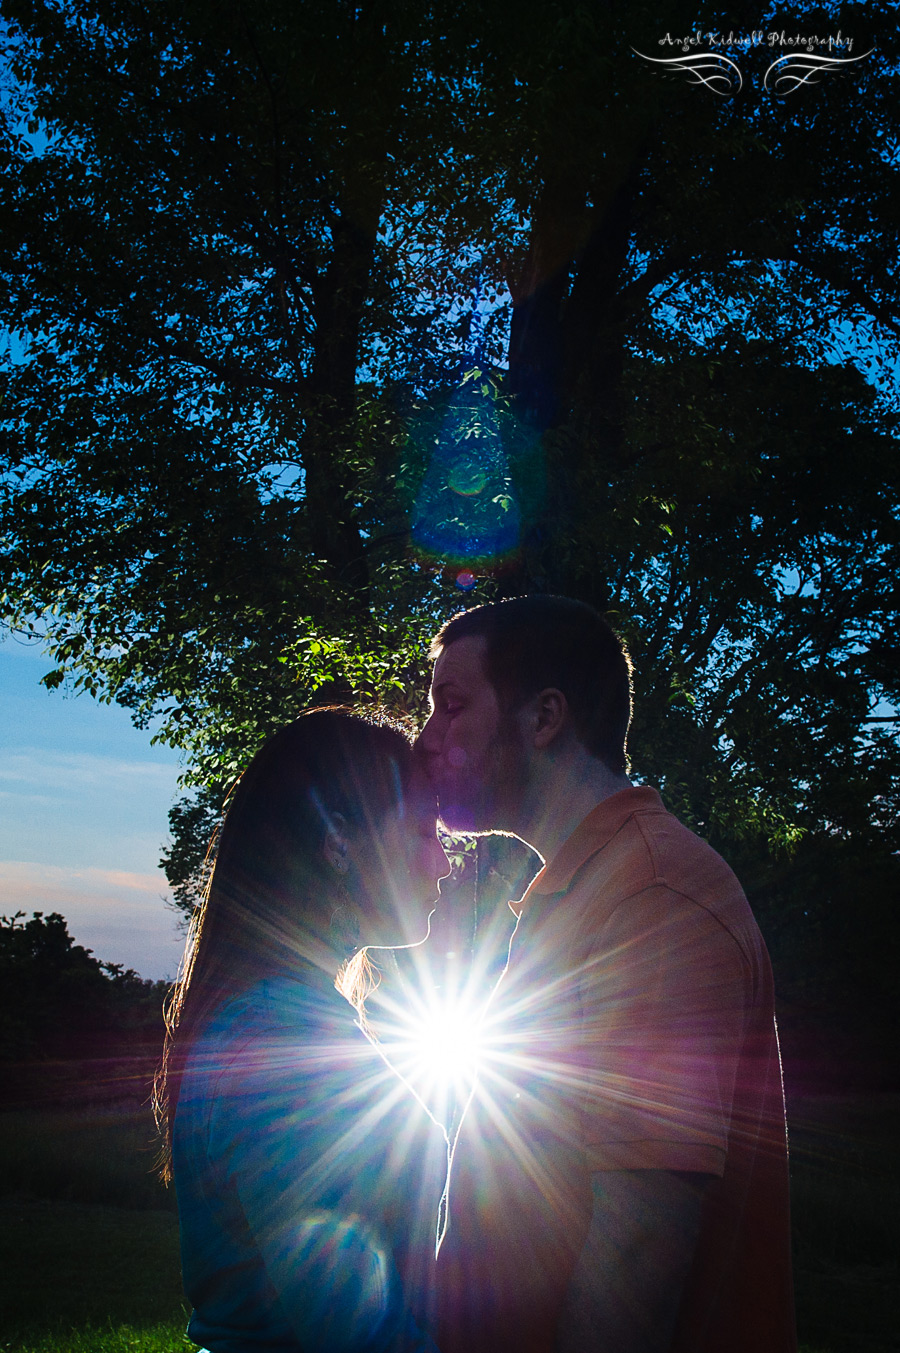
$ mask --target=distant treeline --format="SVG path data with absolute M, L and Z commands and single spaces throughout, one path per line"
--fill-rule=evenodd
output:
M 9 917 L 0 915 L 0 1061 L 11 1061 L 103 1057 L 140 1048 L 161 1047 L 164 1030 L 163 1007 L 169 983 L 142 979 L 134 970 L 97 959 L 90 950 L 74 942 L 62 914 L 35 912 L 28 921 L 23 911 Z

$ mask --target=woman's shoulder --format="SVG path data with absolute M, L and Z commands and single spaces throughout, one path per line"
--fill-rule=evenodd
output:
M 233 1113 L 229 1105 L 240 1104 L 242 1118 L 247 1118 L 251 1102 L 267 1103 L 267 1113 L 276 1114 L 282 1096 L 286 1115 L 294 1115 L 302 1102 L 306 1118 L 316 1117 L 311 1107 L 354 1103 L 370 1078 L 373 1050 L 355 1022 L 355 1011 L 338 993 L 284 974 L 262 980 L 223 1003 L 202 1029 L 189 1054 L 185 1089 L 189 1097 L 217 1101 L 219 1116 Z
M 304 1033 L 313 1038 L 353 1036 L 354 1011 L 334 988 L 321 981 L 310 981 L 304 972 L 297 975 L 277 974 L 259 980 L 249 987 L 224 1000 L 206 1023 L 198 1042 L 237 1045 L 260 1039 L 296 1038 Z
M 354 1012 L 338 994 L 303 980 L 303 975 L 277 974 L 260 980 L 223 1000 L 202 1024 L 192 1040 L 185 1067 L 186 1088 L 202 1096 L 218 1092 L 235 1077 L 257 1076 L 296 1068 L 298 1060 L 319 1059 L 326 1048 L 333 1052 L 340 1043 L 352 1044 L 359 1034 L 353 1023 Z

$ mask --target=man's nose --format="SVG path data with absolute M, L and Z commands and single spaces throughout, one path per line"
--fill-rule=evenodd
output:
M 436 727 L 434 713 L 427 720 L 414 744 L 414 749 L 418 754 L 426 756 L 433 755 L 441 750 Z

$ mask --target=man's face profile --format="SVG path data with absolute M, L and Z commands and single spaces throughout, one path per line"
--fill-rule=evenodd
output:
M 509 809 L 515 802 L 516 790 L 521 791 L 525 770 L 524 755 L 513 720 L 504 715 L 497 692 L 485 672 L 486 639 L 478 635 L 456 639 L 443 650 L 436 661 L 431 690 L 432 712 L 418 740 L 417 750 L 438 793 L 442 820 L 449 829 L 470 832 L 510 828 Z

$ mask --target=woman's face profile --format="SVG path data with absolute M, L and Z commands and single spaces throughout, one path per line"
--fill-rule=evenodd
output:
M 402 800 L 351 845 L 351 858 L 361 885 L 362 932 L 360 942 L 369 945 L 398 946 L 420 943 L 428 934 L 428 919 L 438 898 L 438 882 L 450 873 L 449 861 L 436 835 L 437 804 L 434 792 L 423 772 L 416 770 Z

